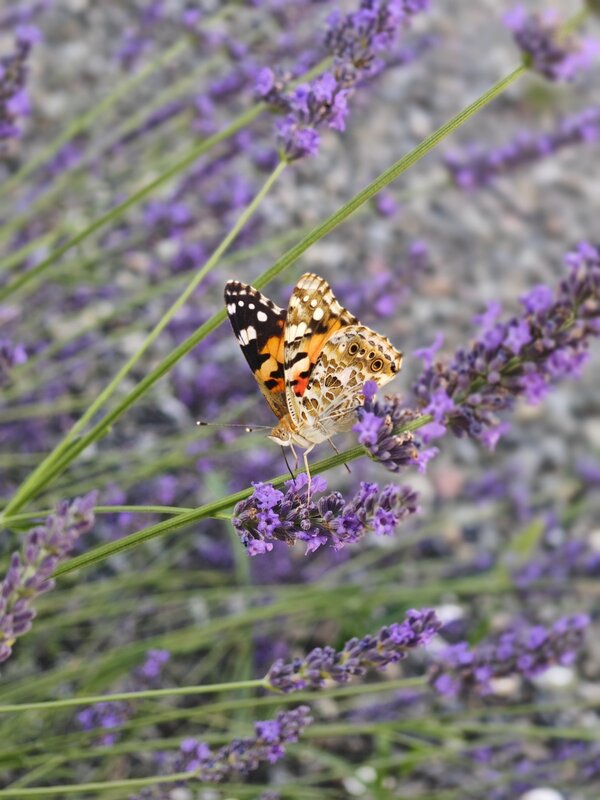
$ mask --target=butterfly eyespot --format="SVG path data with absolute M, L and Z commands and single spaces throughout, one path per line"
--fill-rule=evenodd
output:
M 367 357 L 368 359 L 369 360 L 373 360 L 371 359 L 375 358 L 375 353 L 374 351 L 370 351 Z
M 371 363 L 370 367 L 371 371 L 376 372 L 380 372 L 383 367 L 383 363 L 382 359 L 378 358 Z
M 359 345 L 355 342 L 348 347 L 348 353 L 353 356 L 354 355 L 359 351 Z

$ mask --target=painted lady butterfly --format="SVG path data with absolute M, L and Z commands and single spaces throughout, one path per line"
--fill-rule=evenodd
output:
M 225 302 L 230 321 L 243 353 L 267 402 L 279 420 L 269 437 L 280 445 L 293 447 L 295 443 L 304 448 L 304 464 L 310 481 L 307 456 L 316 444 L 331 439 L 332 435 L 350 429 L 356 420 L 355 409 L 365 401 L 361 390 L 367 380 L 375 381 L 380 388 L 393 379 L 401 367 L 402 353 L 395 349 L 389 340 L 363 325 L 337 301 L 328 283 L 315 274 L 307 273 L 301 277 L 293 291 L 287 310 L 278 307 L 252 286 L 236 281 L 228 281 L 225 287 Z

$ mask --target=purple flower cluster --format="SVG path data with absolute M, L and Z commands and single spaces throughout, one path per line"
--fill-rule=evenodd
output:
M 33 25 L 23 23 L 16 26 L 15 34 L 15 53 L 0 59 L 0 144 L 4 140 L 20 137 L 22 132 L 18 124 L 19 119 L 30 114 L 31 108 L 26 86 L 28 70 L 28 60 L 33 45 L 40 41 L 41 37 L 39 30 Z
M 528 590 L 532 584 L 547 583 L 550 591 L 555 591 L 560 587 L 570 586 L 571 579 L 582 578 L 598 578 L 600 574 L 600 553 L 591 546 L 589 542 L 582 539 L 574 539 L 566 542 L 553 550 L 542 553 L 521 566 L 513 572 L 513 580 L 520 589 Z
M 131 718 L 133 711 L 131 704 L 125 701 L 114 701 L 109 700 L 96 703 L 80 712 L 76 716 L 77 723 L 85 731 L 99 730 L 104 732 L 99 736 L 98 742 L 99 746 L 111 746 L 118 740 L 120 728 Z M 122 691 L 139 691 L 157 687 L 164 667 L 171 657 L 170 652 L 166 650 L 152 649 L 146 653 L 145 661 L 135 672 Z
M 200 781 L 211 782 L 218 782 L 239 777 L 257 769 L 264 762 L 275 763 L 285 755 L 285 745 L 297 742 L 300 735 L 306 727 L 313 723 L 308 706 L 300 706 L 291 710 L 280 712 L 275 719 L 256 722 L 254 737 L 235 740 L 216 751 L 212 751 L 209 746 L 193 738 L 185 739 L 181 744 L 180 757 L 174 768 L 178 772 L 188 772 Z
M 378 58 L 378 53 L 390 49 L 395 43 L 401 29 L 409 25 L 412 16 L 427 10 L 430 4 L 428 0 L 361 0 L 359 10 L 346 14 L 337 11 L 329 16 L 329 27 L 325 39 L 326 47 L 336 61 L 353 70 L 363 77 L 380 71 L 385 64 Z
M 353 676 L 363 676 L 369 668 L 381 669 L 405 659 L 410 651 L 428 644 L 442 626 L 432 609 L 409 609 L 403 622 L 384 626 L 377 634 L 349 640 L 339 652 L 330 646 L 314 648 L 304 659 L 297 658 L 290 662 L 279 659 L 271 667 L 266 677 L 268 687 L 287 693 L 307 689 L 320 689 L 329 681 L 346 684 Z
M 440 653 L 430 675 L 430 682 L 439 693 L 445 695 L 455 695 L 474 691 L 479 694 L 487 694 L 493 691 L 491 680 L 515 674 L 531 679 L 555 664 L 567 665 L 573 663 L 583 642 L 585 631 L 589 624 L 587 615 L 579 614 L 560 619 L 551 627 L 518 625 L 502 633 L 496 640 L 471 647 L 465 641 L 451 646 Z
M 419 450 L 420 443 L 413 434 L 404 429 L 421 415 L 417 412 L 403 407 L 403 402 L 400 396 L 389 397 L 382 401 L 376 399 L 375 394 L 377 387 L 373 381 L 366 381 L 364 388 L 364 405 L 357 409 L 358 422 L 352 428 L 358 435 L 358 440 L 366 449 L 372 458 L 380 462 L 392 472 L 397 472 L 408 466 L 414 465 L 423 473 L 429 459 L 437 454 L 437 448 Z
M 12 368 L 16 365 L 25 363 L 27 360 L 27 354 L 23 345 L 19 343 L 15 344 L 3 338 L 0 342 L 0 386 L 7 384 L 9 380 L 9 375 Z
M 359 492 L 347 503 L 339 492 L 332 492 L 315 501 L 313 496 L 325 492 L 327 482 L 319 476 L 312 478 L 311 501 L 307 503 L 308 480 L 304 473 L 285 483 L 285 493 L 266 483 L 255 483 L 253 495 L 235 506 L 232 523 L 251 556 L 271 551 L 275 540 L 284 542 L 291 546 L 297 541 L 305 541 L 307 554 L 326 544 L 338 550 L 361 539 L 369 532 L 381 535 L 391 535 L 400 522 L 417 511 L 417 494 L 407 487 L 390 484 L 381 491 L 377 484 L 361 482 Z
M 325 41 L 327 52 L 333 56 L 333 67 L 307 84 L 303 84 L 286 92 L 287 76 L 278 75 L 267 67 L 258 72 L 256 83 L 257 96 L 285 114 L 277 124 L 277 133 L 285 158 L 290 161 L 318 153 L 320 139 L 317 128 L 326 127 L 338 131 L 345 130 L 349 96 L 357 84 L 381 71 L 383 63 L 376 54 L 392 46 L 401 28 L 409 24 L 411 16 L 428 8 L 428 0 L 361 0 L 358 11 L 344 15 L 337 13 L 330 16 Z
M 532 163 L 552 154 L 563 148 L 582 142 L 594 142 L 600 139 L 600 107 L 591 107 L 577 114 L 566 117 L 559 121 L 554 130 L 544 134 L 535 134 L 525 131 L 507 144 L 491 150 L 486 150 L 483 146 L 475 144 L 470 146 L 465 153 L 453 152 L 444 155 L 444 161 L 454 182 L 460 189 L 473 190 L 491 185 L 498 176 L 512 171 L 524 165 Z
M 443 435 L 448 427 L 458 436 L 466 434 L 492 448 L 507 429 L 507 423 L 498 421 L 497 412 L 513 408 L 517 397 L 524 397 L 529 403 L 537 403 L 545 396 L 554 382 L 565 377 L 577 377 L 588 356 L 589 340 L 600 333 L 600 248 L 583 242 L 565 257 L 569 272 L 555 293 L 545 285 L 536 286 L 521 298 L 524 313 L 505 322 L 496 322 L 501 306 L 493 302 L 478 319 L 481 326 L 480 334 L 472 347 L 458 350 L 449 366 L 442 363 L 432 364 L 428 354 L 423 374 L 413 388 L 423 412 L 432 416 L 434 422 L 420 430 L 424 441 Z
M 73 548 L 80 536 L 90 530 L 94 522 L 93 509 L 96 503 L 96 491 L 70 502 L 64 500 L 58 504 L 56 512 L 48 517 L 45 524 L 34 528 L 28 533 L 22 553 L 16 552 L 12 554 L 8 571 L 0 586 L 0 663 L 10 658 L 15 640 L 29 631 L 36 613 L 32 603 L 37 596 L 54 588 L 54 581 L 51 576 L 58 565 Z
M 136 24 L 128 28 L 125 32 L 117 52 L 117 58 L 123 70 L 131 70 L 149 46 L 151 33 L 164 18 L 165 12 L 165 0 L 150 0 L 141 8 Z
M 552 81 L 571 81 L 582 71 L 589 69 L 594 56 L 600 52 L 600 44 L 597 40 L 566 33 L 561 30 L 560 22 L 555 12 L 550 10 L 540 14 L 529 14 L 523 6 L 518 6 L 504 16 L 504 23 L 512 31 L 514 39 L 524 55 L 526 65 Z

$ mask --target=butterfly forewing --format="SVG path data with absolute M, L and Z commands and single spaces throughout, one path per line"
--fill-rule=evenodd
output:
M 284 351 L 284 334 L 286 311 L 280 308 L 252 286 L 236 281 L 228 281 L 225 287 L 224 295 L 227 312 L 234 332 L 244 355 L 259 385 L 260 389 L 272 410 L 279 419 L 287 413 L 285 394 Z
M 285 371 L 287 404 L 292 420 L 298 424 L 300 409 L 299 399 L 303 395 L 308 385 L 311 374 L 327 341 L 338 331 L 345 326 L 358 324 L 358 320 L 339 304 L 327 282 L 315 274 L 306 273 L 299 280 L 293 292 L 288 305 L 285 330 Z

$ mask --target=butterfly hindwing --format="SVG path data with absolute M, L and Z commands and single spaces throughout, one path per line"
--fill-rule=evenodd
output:
M 236 281 L 227 281 L 224 294 L 226 307 L 232 327 L 244 355 L 259 385 L 261 391 L 276 416 L 281 419 L 287 412 L 285 389 L 284 354 L 284 335 L 286 311 L 280 308 L 252 286 Z
M 296 423 L 300 407 L 298 399 L 302 396 L 308 385 L 312 371 L 326 342 L 339 330 L 349 325 L 358 324 L 358 320 L 337 301 L 328 283 L 317 275 L 307 272 L 299 280 L 293 292 L 288 305 L 285 329 L 285 372 L 287 405 L 291 417 Z
M 401 367 L 402 355 L 387 338 L 358 323 L 347 326 L 335 332 L 324 345 L 313 369 L 307 386 L 299 401 L 299 424 L 309 428 L 320 427 L 329 434 L 348 429 L 356 421 L 355 410 L 364 400 L 363 387 L 366 380 L 373 380 L 381 388 L 396 376 Z

